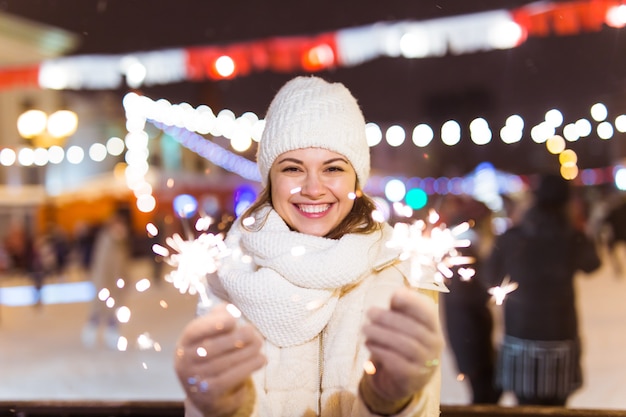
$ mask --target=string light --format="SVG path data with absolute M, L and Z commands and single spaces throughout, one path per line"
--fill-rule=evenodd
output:
M 186 147 L 214 163 L 247 179 L 259 181 L 257 168 L 255 163 L 220 146 L 201 135 L 206 134 L 225 137 L 233 142 L 245 136 L 248 144 L 258 141 L 264 127 L 264 121 L 252 112 L 247 112 L 238 117 L 230 110 L 223 109 L 216 114 L 209 106 L 202 105 L 195 108 L 185 103 L 177 105 L 161 99 L 155 101 L 135 93 L 129 93 L 124 98 L 123 103 L 126 110 L 129 131 L 127 139 L 130 147 L 130 137 L 140 134 L 142 145 L 132 150 L 137 151 L 147 147 L 146 123 L 150 122 Z M 390 179 L 373 177 L 368 186 L 368 192 L 375 194 L 383 193 L 383 189 L 399 190 L 386 197 L 398 203 L 414 188 L 420 188 L 427 194 L 464 194 L 476 195 L 476 189 L 484 180 L 469 176 L 456 178 L 434 178 Z M 140 185 L 146 181 L 147 164 L 145 155 L 139 160 L 141 167 L 128 158 L 129 164 L 125 171 L 130 189 L 146 189 Z M 546 120 L 530 129 L 542 132 L 536 141 L 547 142 L 549 138 L 548 134 L 555 132 L 555 125 L 562 123 L 562 114 L 555 108 L 546 113 Z M 521 115 L 513 114 L 506 119 L 507 136 L 502 134 L 503 143 L 515 143 L 522 136 L 525 123 Z M 450 120 L 441 127 L 442 139 L 452 146 L 461 140 L 462 130 L 458 121 Z M 484 118 L 476 118 L 469 129 L 478 136 L 477 143 L 486 143 L 490 137 L 489 123 Z M 414 130 L 414 145 L 422 145 L 432 140 L 434 135 L 432 127 L 419 123 Z M 376 123 L 370 121 L 366 126 L 366 136 L 371 147 L 380 145 L 383 132 Z M 138 206 L 141 211 L 150 212 L 157 205 L 154 196 L 142 194 L 138 199 Z M 571 129 L 575 128 L 581 138 L 590 133 L 591 124 L 586 118 L 566 125 Z M 495 193 L 509 193 L 518 190 L 519 177 L 511 174 L 516 180 L 496 180 L 512 188 L 499 189 Z M 578 178 L 579 168 L 570 164 L 561 169 L 563 176 L 572 180 Z M 387 131 L 395 132 L 387 135 L 403 138 L 405 130 L 402 126 L 396 125 Z M 415 201 L 411 197 L 411 204 L 404 205 L 398 213 L 411 215 Z M 607 182 L 611 176 L 598 172 L 592 176 L 587 174 L 586 179 L 593 178 Z M 416 185 L 407 188 L 409 181 Z M 147 155 L 146 149 L 140 154 Z M 415 136 L 421 137 L 416 142 Z M 403 187 L 395 186 L 396 182 Z

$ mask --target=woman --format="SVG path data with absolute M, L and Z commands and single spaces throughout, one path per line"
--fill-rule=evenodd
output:
M 570 191 L 568 183 L 561 176 L 548 175 L 542 176 L 534 194 L 534 202 L 518 223 L 497 238 L 481 275 L 489 286 L 499 285 L 506 276 L 519 287 L 504 300 L 504 336 L 498 361 L 497 380 L 502 390 L 514 392 L 519 404 L 565 406 L 568 398 L 583 383 L 580 363 L 581 347 L 579 336 L 574 280 L 578 272 L 590 273 L 600 267 L 600 261 L 593 241 L 580 230 L 581 224 L 572 221 L 572 213 L 569 209 Z
M 438 364 L 443 342 L 437 311 L 437 285 L 428 277 L 420 290 L 408 289 L 407 276 L 408 266 L 399 261 L 397 252 L 384 245 L 391 237 L 391 226 L 374 221 L 371 215 L 376 206 L 361 190 L 369 174 L 369 148 L 365 139 L 365 121 L 356 101 L 344 86 L 314 77 L 298 77 L 285 84 L 270 105 L 257 157 L 264 189 L 259 198 L 229 231 L 226 242 L 235 254 L 224 261 L 212 289 L 241 310 L 246 324 L 237 321 L 221 306 L 187 324 L 180 338 L 175 368 L 186 394 L 186 416 L 378 416 L 439 416 L 440 372 Z

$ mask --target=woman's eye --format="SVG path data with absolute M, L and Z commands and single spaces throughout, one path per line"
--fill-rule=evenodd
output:
M 327 168 L 327 170 L 331 172 L 342 172 L 345 170 L 341 167 L 337 166 L 332 166 Z
M 287 166 L 282 169 L 282 172 L 298 172 L 300 169 L 298 167 L 294 166 Z

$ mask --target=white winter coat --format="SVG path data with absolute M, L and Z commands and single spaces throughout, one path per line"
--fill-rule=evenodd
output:
M 362 329 L 366 321 L 366 311 L 373 306 L 388 308 L 393 291 L 408 285 L 409 263 L 399 261 L 397 256 L 390 256 L 388 251 L 382 249 L 377 251 L 379 259 L 372 259 L 370 272 L 353 284 L 342 286 L 331 313 L 325 325 L 317 335 L 299 344 L 281 347 L 266 338 L 264 348 L 267 359 L 267 365 L 252 375 L 256 393 L 255 406 L 251 417 L 364 417 L 375 416 L 367 408 L 358 394 L 358 386 L 370 354 L 364 344 Z M 438 368 L 429 383 L 397 417 L 439 417 L 441 375 Z M 437 303 L 439 291 L 446 291 L 444 286 L 427 279 L 423 280 L 418 291 L 427 294 Z M 189 402 L 186 406 L 186 417 L 194 417 L 201 415 Z M 238 238 L 232 231 L 229 235 L 230 245 L 239 244 Z M 277 244 L 274 238 L 259 247 Z M 375 245 L 384 245 L 385 239 L 380 239 Z M 351 250 L 353 256 L 367 256 Z

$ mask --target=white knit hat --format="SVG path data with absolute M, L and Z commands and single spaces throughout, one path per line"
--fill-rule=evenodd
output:
M 263 186 L 267 186 L 269 171 L 276 158 L 282 153 L 293 150 L 312 147 L 327 149 L 345 156 L 354 168 L 361 188 L 365 186 L 370 170 L 370 153 L 366 138 L 364 117 L 356 100 L 342 83 L 329 83 L 320 78 L 312 76 L 300 76 L 289 81 L 281 88 L 272 101 L 267 112 L 264 129 L 257 153 L 257 160 Z

